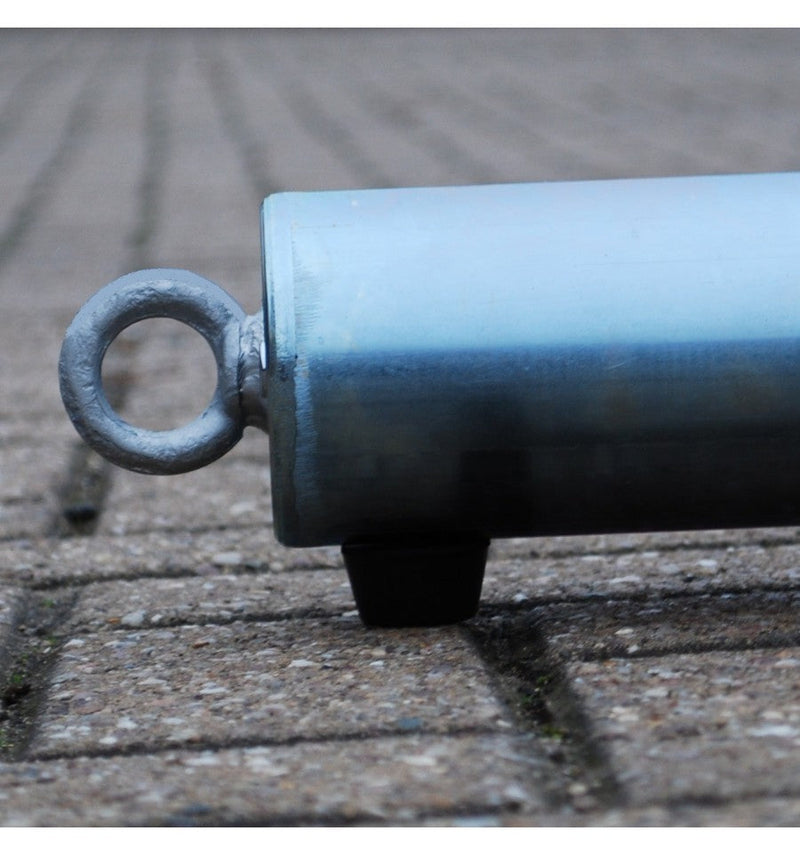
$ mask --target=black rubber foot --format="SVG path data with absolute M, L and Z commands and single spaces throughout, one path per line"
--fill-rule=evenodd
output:
M 342 547 L 343 557 L 361 619 L 366 625 L 388 627 L 413 626 L 431 626 L 456 623 L 474 616 L 478 608 L 489 543 L 488 539 L 480 537 L 425 537 L 394 540 L 349 542 Z

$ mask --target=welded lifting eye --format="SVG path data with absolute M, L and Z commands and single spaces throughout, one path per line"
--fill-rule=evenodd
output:
M 83 439 L 102 456 L 125 468 L 150 474 L 176 474 L 199 468 L 219 458 L 238 442 L 247 424 L 265 427 L 265 400 L 260 397 L 264 347 L 262 316 L 249 316 L 229 294 L 208 280 L 187 271 L 167 269 L 143 270 L 121 277 L 96 293 L 80 310 L 65 334 L 59 364 L 61 395 L 70 418 Z M 214 395 L 205 410 L 191 422 L 179 428 L 159 431 L 137 427 L 121 419 L 108 402 L 102 383 L 102 365 L 107 349 L 119 334 L 134 323 L 153 318 L 168 318 L 187 324 L 201 334 L 210 345 L 216 363 L 217 381 Z

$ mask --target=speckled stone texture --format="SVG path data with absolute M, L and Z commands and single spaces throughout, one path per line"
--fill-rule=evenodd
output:
M 38 727 L 34 756 L 72 754 L 117 749 L 181 745 L 188 743 L 246 743 L 365 736 L 411 730 L 436 732 L 510 728 L 503 708 L 492 693 L 488 675 L 457 628 L 438 630 L 366 631 L 355 618 L 331 622 L 283 621 L 113 632 L 71 638 L 62 649 Z
M 1 31 L 0 36 L 0 726 L 0 825 L 288 825 L 565 826 L 797 825 L 800 820 L 800 571 L 799 528 L 602 535 L 493 542 L 479 614 L 456 628 L 377 631 L 360 625 L 337 545 L 297 551 L 278 545 L 272 529 L 268 438 L 252 429 L 232 453 L 203 471 L 167 479 L 120 472 L 85 454 L 60 402 L 56 369 L 62 334 L 82 301 L 121 274 L 152 266 L 185 267 L 220 284 L 252 314 L 261 302 L 259 204 L 274 191 L 775 171 L 797 168 L 800 37 L 795 30 L 559 30 Z M 135 423 L 163 427 L 181 424 L 203 409 L 215 382 L 207 346 L 190 329 L 160 322 L 137 324 L 108 351 L 103 377 L 122 414 Z
M 569 670 L 570 678 L 593 723 L 597 737 L 603 742 L 619 779 L 631 803 L 710 798 L 720 800 L 782 794 L 792 787 L 800 772 L 800 651 L 796 647 L 771 650 L 720 652 L 574 664 Z
M 0 809 L 7 824 L 80 825 L 194 825 L 244 823 L 272 824 L 418 821 L 428 815 L 456 815 L 467 811 L 489 816 L 542 808 L 534 782 L 542 770 L 534 757 L 530 756 L 524 739 L 496 735 L 432 736 L 411 735 L 280 746 L 218 749 L 192 752 L 169 751 L 143 756 L 124 756 L 0 765 Z
M 24 602 L 24 591 L 19 588 L 13 588 L 6 586 L 0 586 L 0 681 L 5 685 L 11 677 L 7 672 L 11 659 L 14 632 L 15 626 L 23 610 Z

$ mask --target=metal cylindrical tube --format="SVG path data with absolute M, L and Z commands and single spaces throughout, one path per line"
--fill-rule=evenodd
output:
M 288 545 L 340 543 L 360 537 L 467 531 L 491 537 L 800 523 L 800 174 L 779 174 L 312 193 L 281 193 L 267 199 L 263 209 L 265 312 L 273 503 L 277 536 Z

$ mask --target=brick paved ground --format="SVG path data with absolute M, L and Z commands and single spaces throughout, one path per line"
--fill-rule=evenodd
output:
M 493 544 L 480 615 L 463 626 L 423 630 L 366 630 L 359 624 L 337 549 L 287 550 L 276 544 L 270 529 L 267 440 L 256 432 L 212 468 L 176 478 L 152 478 L 110 469 L 79 445 L 59 401 L 55 368 L 62 333 L 81 301 L 117 275 L 143 266 L 183 266 L 219 282 L 255 312 L 260 292 L 258 206 L 264 194 L 282 190 L 797 169 L 800 161 L 800 34 L 792 31 L 338 32 L 4 32 L 0 44 L 0 823 L 14 824 L 795 824 L 800 822 L 800 558 L 796 529 L 506 541 Z M 141 325 L 107 359 L 107 385 L 132 420 L 164 427 L 199 411 L 213 374 L 202 342 L 169 322 Z

